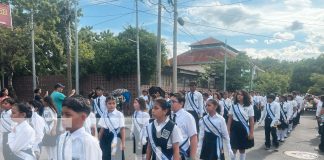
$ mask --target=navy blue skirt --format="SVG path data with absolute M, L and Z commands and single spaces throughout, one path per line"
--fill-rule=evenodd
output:
M 239 150 L 252 148 L 254 145 L 254 139 L 250 140 L 249 138 L 248 140 L 248 135 L 246 131 L 244 126 L 240 122 L 233 120 L 232 122 L 230 134 L 230 141 L 232 149 L 239 149 Z

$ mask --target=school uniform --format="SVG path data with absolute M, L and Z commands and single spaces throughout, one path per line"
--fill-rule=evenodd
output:
M 0 121 L 1 125 L 0 126 L 0 130 L 2 134 L 2 140 L 3 156 L 5 160 L 9 160 L 10 153 L 11 151 L 7 143 L 8 143 L 8 134 L 11 132 L 13 123 L 14 123 L 11 118 L 11 113 L 12 115 L 11 109 L 9 110 L 3 110 L 1 113 L 1 117 Z
M 33 151 L 32 150 L 35 140 L 35 132 L 33 128 L 28 124 L 27 120 L 26 120 L 15 126 L 11 133 L 9 133 L 8 138 L 8 144 L 10 148 L 11 152 L 9 160 L 36 160 L 36 158 Z
M 124 156 L 122 151 L 120 151 L 121 136 L 120 132 L 121 128 L 125 128 L 125 119 L 123 113 L 122 113 L 116 109 L 114 111 L 110 112 L 106 112 L 100 119 L 98 123 L 100 127 L 104 128 L 104 132 L 101 138 L 100 142 L 100 146 L 102 150 L 103 154 L 102 156 L 102 160 L 112 160 L 110 159 L 117 160 L 124 159 Z
M 277 132 L 278 140 L 282 142 L 285 139 L 288 126 L 288 119 L 287 115 L 288 111 L 288 107 L 289 107 L 287 102 L 280 102 L 280 124 L 276 127 L 278 128 Z
M 167 160 L 171 160 L 173 156 L 173 144 L 179 143 L 180 144 L 183 140 L 181 133 L 181 131 L 177 125 L 167 117 L 165 121 L 159 124 L 158 125 L 157 120 L 155 120 L 149 124 L 146 128 L 146 136 L 150 145 L 152 152 L 151 156 L 152 155 L 151 159 L 154 160 L 161 160 L 159 159 Z
M 40 153 L 41 151 L 41 145 L 44 135 L 45 126 L 46 124 L 44 118 L 39 115 L 38 114 L 37 112 L 33 112 L 32 117 L 30 119 L 30 125 L 35 131 L 35 140 L 33 146 L 33 152 L 37 152 Z
M 100 149 L 99 145 L 98 140 L 93 137 L 93 136 L 86 132 L 84 127 L 82 127 L 72 133 L 68 131 L 60 135 L 58 142 L 57 151 L 57 160 L 101 160 L 102 156 L 102 152 Z
M 253 104 L 254 112 L 255 113 L 254 120 L 255 122 L 260 121 L 258 120 L 262 117 L 261 116 L 260 101 L 259 96 L 253 96 L 252 100 Z
M 252 105 L 248 106 L 243 106 L 239 104 L 233 104 L 230 109 L 228 114 L 233 116 L 232 126 L 231 124 L 230 129 L 231 148 L 234 149 L 248 149 L 253 147 L 254 145 L 254 139 L 251 140 L 247 138 L 250 133 L 249 127 L 250 129 L 249 119 L 254 117 L 254 112 L 253 107 Z
M 147 145 L 145 142 L 143 145 L 143 138 L 146 138 L 143 136 L 143 132 L 145 132 L 145 128 L 149 123 L 150 117 L 148 113 L 147 112 L 139 111 L 135 111 L 132 117 L 131 135 L 133 139 L 133 153 L 136 154 L 137 159 L 143 159 L 146 152 Z
M 224 160 L 225 158 L 224 153 L 223 140 L 227 140 L 226 141 L 228 151 L 232 151 L 231 150 L 230 140 L 226 125 L 225 120 L 222 116 L 216 113 L 214 116 L 207 115 L 203 117 L 200 121 L 199 142 L 198 147 L 198 151 L 200 151 L 200 159 L 205 160 Z
M 206 109 L 207 105 L 207 101 L 213 98 L 208 97 L 206 101 L 205 99 L 203 102 L 203 116 L 207 115 L 208 113 Z
M 189 113 L 183 109 L 181 109 L 176 112 L 173 112 L 171 116 L 172 121 L 180 128 L 181 134 L 184 140 L 179 143 L 180 150 L 180 154 L 183 160 L 190 157 L 190 138 L 193 136 L 197 135 L 197 131 L 195 127 L 192 127 L 196 125 L 194 117 Z
M 106 97 L 102 95 L 97 97 L 94 100 L 94 112 L 96 116 L 96 118 L 98 118 L 103 117 L 101 116 L 107 112 L 106 103 Z
M 92 127 L 95 126 L 96 126 L 96 118 L 94 113 L 92 112 L 90 112 L 90 113 L 86 119 L 83 126 L 84 126 L 85 129 L 87 133 L 90 133 L 88 134 L 92 135 Z M 95 130 L 95 136 L 97 136 L 97 132 Z
M 190 113 L 191 114 L 192 114 L 195 119 L 197 131 L 199 128 L 199 118 L 203 116 L 204 111 L 203 106 L 204 108 L 203 101 L 203 97 L 201 93 L 197 91 L 191 92 L 190 91 L 186 93 L 185 98 L 185 102 L 184 109 Z
M 289 112 L 291 112 L 290 115 L 289 119 L 288 132 L 289 134 L 292 130 L 294 125 L 294 118 L 296 117 L 297 113 L 297 111 L 294 111 L 294 108 L 297 108 L 297 102 L 295 100 L 286 101 L 289 103 Z
M 273 101 L 272 103 L 267 103 L 262 113 L 261 121 L 265 120 L 265 127 L 264 125 L 265 131 L 265 145 L 268 149 L 271 145 L 270 136 L 271 133 L 272 139 L 272 144 L 276 147 L 278 147 L 279 146 L 277 134 L 277 130 L 276 128 L 278 124 L 279 126 L 280 114 L 280 106 L 277 102 Z
M 43 117 L 46 123 L 45 126 L 45 134 L 43 139 L 42 144 L 45 148 L 49 160 L 53 160 L 57 159 L 56 146 L 56 140 L 58 136 L 55 135 L 51 135 L 51 133 L 53 129 L 56 130 L 55 125 L 55 121 L 57 121 L 57 113 L 54 111 L 49 107 L 45 107 Z
M 300 116 L 303 110 L 303 108 L 304 98 L 298 95 L 297 95 L 295 99 L 297 103 L 297 111 L 298 109 L 297 114 L 296 121 L 296 125 L 300 123 Z
M 225 100 L 223 97 L 219 102 L 219 104 L 221 108 L 220 116 L 221 114 L 224 118 L 227 123 L 228 117 L 228 115 L 230 107 L 232 104 L 230 99 L 228 98 Z

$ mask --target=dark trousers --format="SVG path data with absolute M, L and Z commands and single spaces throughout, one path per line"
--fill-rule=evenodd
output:
M 323 124 L 319 126 L 319 130 L 321 137 L 319 146 L 319 150 L 323 152 L 324 152 L 324 122 Z
M 187 111 L 192 115 L 193 115 L 194 118 L 196 123 L 196 128 L 198 132 L 199 130 L 199 114 L 198 116 L 197 112 L 189 110 Z
M 270 147 L 271 146 L 270 133 L 272 137 L 272 144 L 276 147 L 280 146 L 279 145 L 277 138 L 277 133 L 276 133 L 277 131 L 275 127 L 271 127 L 270 124 L 271 126 L 272 119 L 270 117 L 266 117 L 265 122 L 265 141 L 266 139 L 265 145 L 266 147 Z
M 7 145 L 8 141 L 8 136 L 9 132 L 5 133 L 1 133 L 4 135 L 2 135 L 3 139 L 2 138 L 3 152 L 3 156 L 5 160 L 10 160 L 11 158 L 11 153 L 12 155 L 11 148 L 10 150 L 8 143 Z

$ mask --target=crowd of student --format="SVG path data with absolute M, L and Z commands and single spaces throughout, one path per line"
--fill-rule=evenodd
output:
M 246 150 L 254 146 L 254 124 L 264 125 L 265 135 L 265 149 L 277 150 L 280 142 L 284 141 L 298 124 L 304 106 L 309 100 L 310 96 L 301 97 L 297 92 L 281 96 L 270 94 L 263 96 L 256 92 L 247 92 L 242 90 L 231 93 L 227 92 L 215 93 L 202 93 L 196 90 L 197 83 L 190 82 L 190 91 L 164 94 L 159 87 L 154 88 L 149 92 L 144 90 L 143 95 L 133 100 L 134 112 L 131 118 L 130 136 L 133 141 L 133 150 L 134 156 L 130 159 L 145 160 L 181 160 L 195 159 L 212 160 L 223 160 L 227 157 L 232 160 L 246 160 Z M 27 103 L 19 103 L 8 96 L 2 99 L 1 125 L 3 156 L 5 160 L 33 160 L 38 159 L 41 153 L 45 151 L 49 160 L 125 160 L 125 148 L 131 146 L 126 146 L 126 128 L 124 114 L 116 108 L 118 100 L 115 96 L 104 96 L 104 88 L 96 87 L 95 94 L 85 98 L 75 95 L 73 90 L 67 98 L 62 92 L 65 87 L 59 82 L 49 97 L 47 92 L 43 98 L 40 88 L 35 90 L 35 99 Z M 319 126 L 319 132 L 322 136 L 319 149 L 324 151 L 324 110 L 323 104 L 324 96 L 313 99 L 317 105 L 317 110 L 316 114 Z

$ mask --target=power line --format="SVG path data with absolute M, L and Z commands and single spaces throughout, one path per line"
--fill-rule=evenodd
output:
M 184 5 L 181 7 L 192 7 L 201 8 L 205 7 L 208 8 L 213 7 L 217 7 L 226 6 L 239 4 L 251 1 L 253 0 L 245 0 L 243 1 L 236 2 L 224 4 L 215 4 L 211 5 L 199 6 L 194 6 Z
M 93 25 L 91 26 L 95 26 L 100 25 L 104 23 L 108 23 L 107 22 L 115 20 L 130 14 L 134 13 L 136 12 L 128 12 L 130 13 L 126 13 L 116 17 L 106 20 L 100 22 Z

